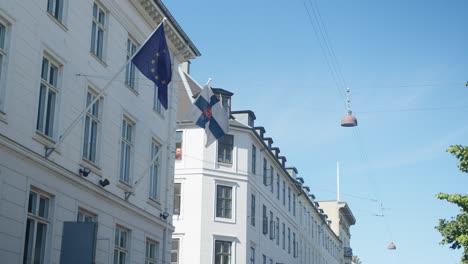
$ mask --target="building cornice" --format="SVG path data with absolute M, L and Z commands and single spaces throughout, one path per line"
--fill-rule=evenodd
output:
M 0 134 L 0 147 L 4 147 L 4 148 L 20 158 L 25 158 L 48 170 L 61 175 L 65 179 L 76 185 L 88 191 L 92 191 L 102 198 L 140 215 L 145 217 L 146 219 L 163 227 L 173 231 L 174 227 L 169 223 L 163 221 L 156 216 L 137 206 L 126 201 L 122 198 L 113 193 L 106 190 L 87 180 L 82 178 L 78 174 L 71 171 L 57 163 L 48 159 L 47 159 L 36 152 L 12 140 L 4 135 Z
M 131 3 L 136 7 L 146 20 L 153 29 L 161 22 L 164 17 L 166 17 L 169 23 L 165 23 L 164 26 L 166 36 L 171 42 L 176 50 L 176 54 L 180 55 L 183 61 L 191 60 L 201 55 L 200 51 L 196 47 L 171 14 L 162 2 L 161 0 L 130 0 Z

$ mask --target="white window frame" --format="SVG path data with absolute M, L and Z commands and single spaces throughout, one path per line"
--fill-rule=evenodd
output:
M 217 159 L 216 159 L 218 163 L 226 165 L 231 166 L 234 164 L 234 135 L 230 134 L 225 134 L 225 135 L 217 140 Z M 229 144 L 221 143 L 225 140 L 230 137 L 232 140 L 232 142 L 233 143 Z M 228 156 L 230 156 L 230 160 L 229 161 Z
M 6 84 L 7 74 L 8 62 L 9 58 L 8 55 L 10 44 L 10 35 L 11 27 L 12 23 L 10 21 L 3 18 L 1 10 L 0 11 L 0 25 L 3 28 L 3 32 L 0 32 L 0 114 L 5 113 L 6 95 Z
M 135 122 L 125 115 L 122 119 L 121 135 L 120 146 L 119 180 L 127 185 L 131 185 L 132 174 L 134 153 L 135 143 L 135 138 L 136 126 Z M 128 127 L 131 127 L 130 132 L 131 130 L 131 136 L 128 135 Z
M 165 110 L 160 101 L 158 98 L 158 95 L 159 89 L 156 84 L 155 86 L 154 84 L 154 88 L 153 107 L 153 111 L 160 115 L 160 116 L 164 118 L 164 116 Z M 169 92 L 170 88 L 169 90 L 168 88 L 168 94 Z
M 106 28 L 108 24 L 108 16 L 109 12 L 104 8 L 100 2 L 94 1 L 93 3 L 91 17 L 92 17 L 91 38 L 91 45 L 90 50 L 91 54 L 98 59 L 103 62 L 105 58 L 105 54 L 106 36 L 107 36 L 106 32 Z M 101 42 L 99 42 L 99 32 L 102 32 Z M 100 21 L 100 15 L 104 15 L 102 21 Z
M 176 146 L 175 152 L 176 150 L 175 156 L 175 160 L 178 161 L 182 160 L 183 152 L 183 138 L 184 134 L 183 131 L 176 131 L 175 144 L 176 144 L 175 148 Z M 180 135 L 180 139 L 179 137 L 178 135 Z M 177 151 L 180 150 L 179 152 Z
M 114 262 L 112 263 L 117 263 L 119 264 L 124 263 L 128 263 L 130 259 L 129 255 L 130 253 L 130 230 L 120 225 L 116 225 L 115 227 L 114 246 L 114 254 L 113 252 Z M 121 240 L 124 233 L 125 235 L 125 240 L 123 241 Z M 124 254 L 124 260 L 122 263 L 122 254 Z
M 160 258 L 159 255 L 159 242 L 154 240 L 147 237 L 146 239 L 145 246 L 145 264 L 157 264 Z
M 152 138 L 151 146 L 150 159 L 152 162 L 151 167 L 149 173 L 149 198 L 158 201 L 160 200 L 160 185 L 161 165 L 160 163 L 162 147 L 160 143 L 156 140 Z M 158 155 L 156 159 L 157 160 L 152 161 L 156 155 Z
M 100 146 L 102 126 L 103 108 L 103 97 L 100 97 L 86 113 L 83 120 L 83 140 L 82 159 L 93 164 L 97 166 L 99 165 L 100 150 Z M 87 107 L 96 97 L 99 94 L 93 90 L 89 85 L 86 94 L 85 107 Z M 92 134 L 92 126 L 88 124 L 96 124 L 96 129 L 94 141 L 94 145 L 93 147 L 93 140 L 90 138 Z M 94 160 L 90 151 L 94 148 Z
M 249 264 L 255 264 L 255 247 L 251 246 L 250 249 L 250 253 Z
M 57 114 L 59 106 L 60 96 L 60 90 L 62 70 L 62 65 L 48 53 L 44 52 L 41 60 L 40 85 L 38 95 L 38 99 L 36 120 L 36 124 L 35 128 L 37 133 L 53 141 L 56 136 L 58 118 Z M 50 106 L 49 97 L 51 93 L 55 94 L 53 105 L 52 117 L 48 113 L 48 109 Z M 47 73 L 44 72 L 45 61 L 47 61 Z M 52 74 L 51 69 L 55 69 L 56 75 Z M 45 95 L 42 94 L 43 89 L 45 89 Z
M 251 195 L 250 204 L 250 225 L 253 227 L 255 227 L 256 223 L 256 195 L 252 193 Z
M 65 0 L 47 0 L 47 5 L 46 10 L 47 8 L 47 13 L 53 18 L 60 23 L 63 24 L 65 8 Z
M 251 171 L 254 176 L 255 176 L 256 172 L 256 165 L 257 161 L 256 163 L 257 155 L 257 147 L 253 144 L 252 145 L 251 163 Z
M 77 218 L 77 222 L 97 222 L 97 214 L 91 212 L 83 208 L 79 207 L 78 209 Z
M 215 250 L 216 241 L 222 241 L 231 243 L 230 254 L 230 260 L 229 264 L 231 264 L 238 263 L 236 259 L 236 255 L 237 244 L 239 240 L 237 237 L 226 236 L 222 235 L 215 235 L 217 234 L 213 235 L 212 250 L 212 257 L 213 255 L 212 263 L 216 264 L 215 263 L 216 257 L 216 248 Z M 222 264 L 226 264 L 228 263 L 224 263 Z
M 238 186 L 237 183 L 233 182 L 226 181 L 220 180 L 215 180 L 214 188 L 213 192 L 214 198 L 213 206 L 214 206 L 213 214 L 214 212 L 214 221 L 219 222 L 231 223 L 235 223 L 236 221 L 236 210 L 237 190 Z M 217 186 L 219 185 L 227 187 L 231 187 L 231 216 L 230 218 L 218 217 L 216 216 L 217 206 Z
M 178 264 L 180 263 L 181 249 L 181 238 L 175 237 L 173 237 L 171 241 L 171 246 L 170 263 L 173 264 Z M 177 259 L 175 262 L 171 260 L 174 253 L 175 254 L 177 255 Z M 174 242 L 177 241 L 177 249 L 174 249 Z
M 29 192 L 28 198 L 27 211 L 27 219 L 26 223 L 23 247 L 24 247 L 23 257 L 23 261 L 27 263 L 37 263 L 42 264 L 47 263 L 48 249 L 51 231 L 52 207 L 52 196 L 40 190 L 36 189 L 32 187 Z M 40 225 L 45 226 L 45 230 L 41 244 L 42 253 L 40 253 L 39 262 L 32 258 L 36 255 L 37 245 L 37 232 L 39 223 Z M 47 201 L 47 206 L 48 207 L 44 208 L 44 212 L 41 216 L 40 209 L 40 202 L 41 198 Z M 32 228 L 28 227 L 28 222 L 34 225 L 32 236 L 32 241 L 27 234 L 28 229 L 30 233 Z M 34 199 L 33 204 L 31 204 L 31 199 Z M 26 248 L 26 243 L 28 244 L 27 249 Z M 33 194 L 36 197 L 32 197 Z
M 182 182 L 175 182 L 174 185 L 174 202 L 173 209 L 174 207 L 173 216 L 175 216 L 180 217 L 182 214 L 182 198 L 183 186 Z M 175 189 L 176 184 L 180 185 L 180 194 L 177 196 Z M 176 197 L 179 197 L 178 202 L 179 202 L 178 207 L 178 212 L 176 212 Z
M 138 72 L 134 63 L 130 62 L 126 64 L 125 71 L 125 85 L 130 89 L 135 92 L 137 92 L 137 72 Z M 126 61 L 128 61 L 137 50 L 138 46 L 136 42 L 132 37 L 128 36 L 127 40 L 126 51 Z

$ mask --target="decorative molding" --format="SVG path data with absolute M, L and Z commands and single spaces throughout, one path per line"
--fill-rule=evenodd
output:
M 166 36 L 170 41 L 170 45 L 175 52 L 176 56 L 180 57 L 183 63 L 195 58 L 201 55 L 200 53 L 191 41 L 185 34 L 175 20 L 170 14 L 165 7 L 156 0 L 129 0 L 137 9 L 143 16 L 147 21 L 151 27 L 155 27 L 162 21 L 163 17 L 166 17 L 168 22 L 164 24 Z

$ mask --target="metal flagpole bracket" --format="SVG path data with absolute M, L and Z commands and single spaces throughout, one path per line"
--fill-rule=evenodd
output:
M 125 197 L 124 198 L 126 202 L 133 193 L 131 192 L 124 192 Z
M 55 147 L 46 147 L 48 146 L 44 147 L 45 149 L 45 155 L 44 153 L 45 158 L 48 158 L 52 153 L 55 149 Z

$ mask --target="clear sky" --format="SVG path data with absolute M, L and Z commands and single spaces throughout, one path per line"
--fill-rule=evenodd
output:
M 263 126 L 288 160 L 287 165 L 296 167 L 319 200 L 336 199 L 335 161 L 340 161 L 342 198 L 348 202 L 357 220 L 351 231 L 353 252 L 365 263 L 389 264 L 394 263 L 458 263 L 461 253 L 440 245 L 441 236 L 434 228 L 440 218 L 448 218 L 459 212 L 456 207 L 435 199 L 437 192 L 468 193 L 468 176 L 458 171 L 455 159 L 444 150 L 451 144 L 468 144 L 468 88 L 464 85 L 468 79 L 468 0 L 441 0 L 437 1 L 409 0 L 378 1 L 372 0 L 317 0 L 323 22 L 341 68 L 342 76 L 351 90 L 351 107 L 360 122 L 358 128 L 342 128 L 339 121 L 345 113 L 344 100 L 340 93 L 344 93 L 344 85 L 336 86 L 302 0 L 174 1 L 165 0 L 165 4 L 203 54 L 192 63 L 191 74 L 200 83 L 205 83 L 209 77 L 213 79 L 212 85 L 234 92 L 232 110 L 253 110 L 257 116 L 256 125 Z M 397 246 L 397 251 L 390 251 L 385 248 L 392 240 Z

